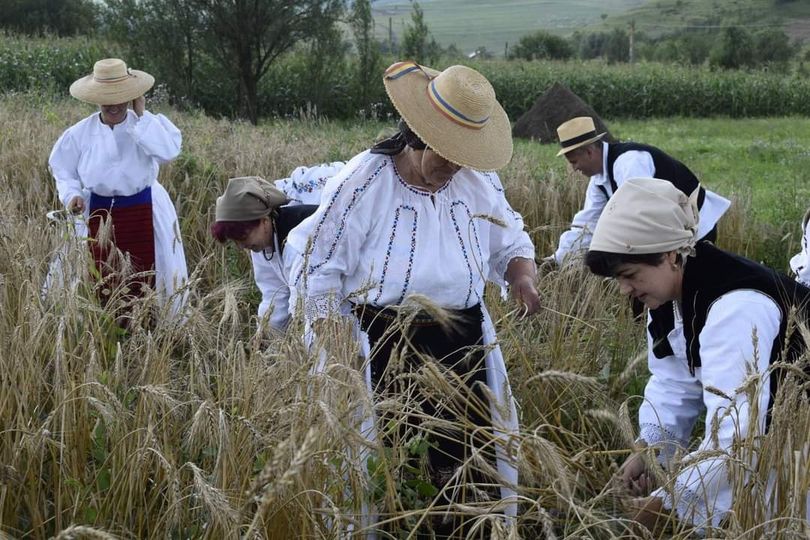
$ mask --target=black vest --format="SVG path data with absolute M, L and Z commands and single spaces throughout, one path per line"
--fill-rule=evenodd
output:
M 781 319 L 779 333 L 773 344 L 770 363 L 780 360 L 783 352 L 787 354 L 786 361 L 793 361 L 805 350 L 805 344 L 797 328 L 788 326 L 789 319 L 796 318 L 795 323 L 807 321 L 809 316 L 810 289 L 782 274 L 765 266 L 717 248 L 709 242 L 699 242 L 696 247 L 696 257 L 688 257 L 684 271 L 681 304 L 688 365 L 691 373 L 701 364 L 700 351 L 700 334 L 704 327 L 709 310 L 715 301 L 726 293 L 736 290 L 755 290 L 767 295 L 777 304 L 781 312 Z M 669 309 L 657 309 L 652 312 L 652 320 L 648 328 L 653 341 L 653 353 L 660 358 L 673 354 L 666 336 L 674 326 L 674 316 L 669 303 L 664 306 Z M 740 336 L 740 339 L 750 339 L 750 336 Z
M 294 205 L 290 206 L 283 206 L 278 209 L 278 215 L 274 221 L 274 229 L 277 239 L 280 251 L 283 252 L 289 232 L 306 218 L 313 214 L 318 207 L 317 205 Z
M 654 174 L 656 178 L 670 181 L 677 188 L 687 195 L 691 195 L 694 190 L 700 186 L 699 180 L 689 168 L 679 161 L 653 146 L 632 142 L 625 142 L 621 143 L 608 143 L 606 174 L 614 194 L 618 188 L 614 176 L 614 164 L 617 158 L 622 154 L 629 151 L 639 151 L 648 152 L 652 157 L 655 169 Z M 698 197 L 698 208 L 702 208 L 705 197 L 705 191 L 701 186 Z M 605 188 L 600 186 L 606 197 L 610 197 Z

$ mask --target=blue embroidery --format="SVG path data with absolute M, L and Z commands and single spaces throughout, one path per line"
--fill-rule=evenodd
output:
M 380 172 L 384 169 L 385 163 L 381 163 L 361 185 L 355 188 L 352 192 L 352 196 L 350 200 L 343 210 L 338 226 L 330 246 L 323 260 L 319 264 L 309 266 L 308 273 L 310 275 L 316 270 L 328 262 L 334 254 L 338 244 L 342 237 L 348 216 L 362 195 L 374 179 L 378 177 Z M 318 236 L 338 197 L 347 182 L 343 182 L 333 194 L 325 211 L 318 223 L 312 236 L 312 245 L 314 246 L 317 242 Z
M 462 252 L 465 262 L 468 268 L 469 276 L 468 294 L 465 300 L 465 307 L 469 307 L 470 299 L 474 290 L 473 285 L 475 281 L 475 275 L 477 271 L 472 265 L 467 251 L 467 247 L 463 239 L 463 235 L 456 216 L 456 206 L 463 206 L 468 218 L 468 222 L 471 226 L 479 257 L 479 261 L 484 262 L 477 229 L 472 219 L 472 215 L 467 205 L 463 201 L 457 200 L 450 203 L 450 214 Z M 478 295 L 476 290 L 476 297 Z M 480 301 L 480 297 L 477 299 Z
M 380 280 L 378 284 L 378 292 L 374 299 L 374 303 L 379 305 L 378 303 L 382 295 L 393 245 L 395 241 L 399 221 L 402 210 L 410 210 L 413 214 L 413 220 L 411 230 L 411 243 L 408 263 L 405 274 L 402 291 L 396 303 L 401 304 L 404 300 L 405 295 L 410 281 L 416 246 L 418 216 L 418 212 L 413 206 L 407 205 L 401 205 L 396 209 L 387 248 Z
M 455 176 L 451 177 L 443 186 L 434 192 L 431 192 L 427 190 L 417 188 L 407 183 L 401 176 L 392 157 L 391 162 L 397 179 L 401 185 L 411 192 L 422 196 L 429 197 L 429 196 L 441 193 L 447 189 L 450 185 Z

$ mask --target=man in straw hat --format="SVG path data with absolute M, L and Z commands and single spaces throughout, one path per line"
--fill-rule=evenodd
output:
M 583 208 L 574 216 L 571 227 L 560 236 L 557 252 L 543 260 L 557 266 L 563 264 L 566 257 L 587 249 L 597 221 L 607 202 L 623 182 L 632 177 L 653 177 L 670 181 L 680 190 L 688 194 L 699 186 L 699 180 L 684 164 L 655 147 L 634 142 L 608 143 L 603 141 L 604 133 L 598 133 L 591 117 L 576 117 L 561 124 L 557 129 L 561 148 L 557 155 L 565 157 L 573 169 L 590 177 Z M 713 240 L 716 235 L 716 224 L 731 204 L 728 200 L 701 187 L 698 201 L 701 213 L 699 237 Z
M 651 373 L 639 412 L 639 447 L 656 447 L 658 458 L 671 474 L 657 490 L 655 468 L 647 466 L 642 449 L 628 458 L 620 472 L 621 483 L 631 496 L 643 497 L 632 504 L 634 519 L 653 529 L 662 510 L 673 511 L 681 521 L 702 531 L 719 526 L 730 514 L 744 515 L 755 511 L 747 482 L 749 471 L 758 469 L 751 444 L 770 427 L 772 406 L 786 373 L 773 365 L 780 361 L 794 362 L 804 353 L 806 343 L 794 324 L 807 322 L 810 290 L 776 271 L 718 248 L 708 241 L 699 241 L 698 189 L 688 196 L 669 181 L 650 178 L 627 179 L 611 198 L 598 222 L 584 262 L 594 274 L 615 278 L 621 292 L 646 304 L 656 314 L 660 306 L 671 306 L 668 312 L 652 319 L 648 329 L 648 365 Z M 806 490 L 806 480 L 790 486 L 790 479 L 774 486 L 767 466 L 763 477 L 751 480 L 761 486 L 759 524 L 776 515 L 785 516 L 785 508 L 774 507 L 771 493 L 794 493 L 797 488 Z M 689 448 L 694 424 L 705 410 L 703 441 L 679 464 L 673 462 L 677 451 Z M 795 451 L 806 452 L 807 433 L 802 431 L 787 439 L 796 441 L 775 461 L 792 460 Z M 806 398 L 780 405 L 782 411 L 806 412 Z M 744 490 L 745 507 L 734 503 Z
M 90 247 L 103 282 L 99 288 L 104 303 L 110 298 L 127 264 L 115 255 L 120 252 L 128 257 L 132 270 L 140 275 L 126 281 L 126 296 L 140 296 L 143 285 L 156 286 L 162 302 L 171 299 L 171 310 L 177 313 L 183 302 L 182 295 L 176 294 L 187 280 L 187 268 L 176 210 L 165 189 L 157 180 L 159 165 L 172 160 L 180 153 L 182 134 L 164 115 L 147 112 L 143 94 L 153 86 L 154 78 L 147 73 L 129 69 L 122 60 L 110 58 L 96 62 L 92 73 L 73 82 L 69 93 L 79 100 L 98 105 L 101 109 L 67 129 L 56 142 L 49 158 L 50 170 L 55 179 L 59 198 L 69 211 L 86 216 L 91 241 Z
M 398 425 L 401 429 L 388 430 L 383 442 L 420 436 L 429 440 L 427 464 L 431 481 L 440 491 L 435 504 L 442 508 L 454 501 L 481 506 L 485 511 L 514 515 L 517 469 L 508 442 L 518 425 L 502 353 L 497 345 L 494 327 L 484 304 L 484 284 L 488 280 L 509 288 L 523 313 L 534 313 L 540 306 L 535 284 L 534 247 L 523 227 L 522 217 L 509 206 L 498 176 L 493 171 L 507 165 L 512 155 L 511 125 L 488 80 L 471 68 L 455 65 L 441 72 L 409 62 L 398 62 L 387 69 L 382 80 L 392 102 L 402 117 L 397 134 L 353 158 L 333 181 L 314 216 L 290 234 L 288 242 L 307 256 L 297 284 L 308 321 L 328 350 L 330 319 L 343 318 L 354 325 L 366 362 L 363 369 L 375 395 L 422 412 L 380 425 Z M 431 392 L 412 377 L 397 377 L 396 369 L 423 374 L 428 363 L 454 375 L 444 384 L 451 384 L 457 399 Z M 455 510 L 426 521 L 440 538 L 468 531 L 469 521 Z M 476 498 L 472 483 L 485 493 L 488 485 L 500 485 L 500 495 L 488 501 Z M 474 455 L 497 463 L 497 479 L 475 466 Z M 424 416 L 440 418 L 439 429 L 420 428 Z M 448 315 L 454 322 L 452 331 L 445 325 Z M 389 357 L 402 359 L 395 364 L 388 364 Z
M 298 254 L 294 249 L 287 247 L 287 238 L 291 230 L 312 214 L 318 204 L 299 204 L 301 199 L 317 203 L 326 181 L 335 175 L 343 166 L 342 161 L 317 166 L 296 168 L 290 177 L 276 181 L 275 185 L 259 177 L 230 178 L 224 192 L 216 201 L 215 220 L 210 229 L 211 235 L 221 243 L 231 240 L 239 247 L 250 250 L 255 282 L 263 297 L 258 309 L 260 326 L 265 319 L 273 330 L 282 331 L 286 328 L 294 307 L 290 305 L 290 277 L 292 263 Z

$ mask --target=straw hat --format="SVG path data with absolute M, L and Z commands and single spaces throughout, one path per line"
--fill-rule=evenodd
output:
M 278 208 L 288 202 L 287 196 L 270 182 L 260 177 L 252 176 L 233 178 L 229 179 L 224 194 L 216 199 L 215 221 L 252 221 L 270 215 L 275 215 Z
M 562 149 L 557 153 L 557 157 L 563 155 L 577 148 L 588 145 L 601 139 L 607 134 L 603 132 L 598 134 L 592 117 L 576 117 L 561 124 L 557 129 L 558 135 Z
M 123 60 L 108 57 L 95 63 L 93 73 L 77 80 L 70 86 L 70 95 L 82 101 L 99 105 L 112 105 L 126 103 L 142 95 L 154 85 L 154 77 L 146 72 L 129 69 Z
M 385 71 L 383 82 L 392 103 L 411 129 L 433 150 L 442 157 L 458 165 L 482 171 L 492 171 L 503 167 L 510 161 L 513 149 L 510 123 L 506 113 L 498 102 L 493 88 L 485 77 L 471 68 L 459 65 L 451 66 L 441 72 L 408 61 L 393 64 Z

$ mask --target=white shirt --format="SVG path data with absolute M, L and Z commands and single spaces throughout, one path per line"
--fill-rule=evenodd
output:
M 705 411 L 705 435 L 698 448 L 685 456 L 673 482 L 651 494 L 663 498 L 665 508 L 675 508 L 680 519 L 688 521 L 699 527 L 717 526 L 732 506 L 732 489 L 727 472 L 728 458 L 734 456 L 733 442 L 752 434 L 764 434 L 766 414 L 770 396 L 767 372 L 773 343 L 778 334 L 782 315 L 778 305 L 768 296 L 755 290 L 735 290 L 724 295 L 714 302 L 708 313 L 705 325 L 699 336 L 701 365 L 692 376 L 687 363 L 682 318 L 676 309 L 675 327 L 667 337 L 674 355 L 659 359 L 652 354 L 652 338 L 648 335 L 650 377 L 639 412 L 640 438 L 649 444 L 661 447 L 660 457 L 664 463 L 668 463 L 677 448 L 688 448 L 693 427 L 701 412 Z M 751 406 L 742 384 L 749 376 L 748 367 L 760 375 L 756 418 L 750 418 Z M 709 457 L 704 454 L 709 451 L 721 451 L 722 455 Z
M 102 196 L 127 196 L 136 194 L 155 182 L 160 164 L 170 161 L 180 154 L 182 138 L 180 131 L 162 114 L 155 115 L 145 110 L 140 118 L 130 109 L 125 120 L 112 129 L 100 121 L 100 113 L 94 113 L 66 130 L 58 139 L 50 155 L 49 164 L 56 183 L 60 201 L 66 206 L 75 196 L 87 196 L 86 190 Z
M 808 239 L 810 236 L 810 221 L 808 218 L 810 211 L 802 222 L 803 233 L 801 243 L 801 251 L 795 255 L 790 260 L 790 267 L 796 277 L 797 281 L 806 286 L 810 286 L 810 249 L 808 246 Z
M 441 307 L 455 309 L 469 307 L 481 302 L 486 280 L 503 285 L 507 263 L 516 256 L 534 260 L 534 247 L 523 227 L 522 217 L 509 206 L 497 174 L 462 169 L 441 189 L 433 193 L 410 186 L 399 176 L 392 158 L 366 151 L 353 158 L 327 186 L 319 210 L 289 234 L 287 243 L 306 254 L 309 237 L 313 240 L 305 268 L 294 277 L 296 286 L 303 291 L 307 319 L 313 320 L 347 308 L 345 300 L 382 306 L 401 304 L 407 295 L 422 294 Z
M 590 177 L 583 208 L 575 214 L 570 229 L 561 235 L 558 248 L 554 255 L 556 262 L 561 265 L 567 255 L 587 250 L 589 246 L 599 218 L 613 192 L 607 171 L 608 143 L 602 143 L 603 164 L 601 173 Z M 618 188 L 630 178 L 648 178 L 655 177 L 655 168 L 652 155 L 647 151 L 630 150 L 619 155 L 613 165 L 614 179 Z M 705 198 L 700 213 L 700 219 L 698 229 L 698 238 L 702 238 L 711 231 L 730 205 L 730 201 L 706 189 Z

